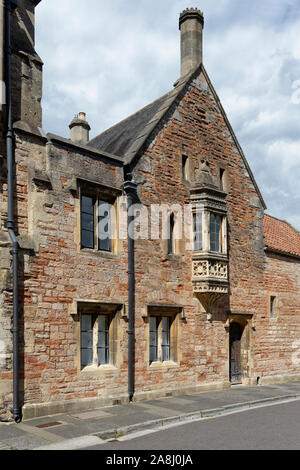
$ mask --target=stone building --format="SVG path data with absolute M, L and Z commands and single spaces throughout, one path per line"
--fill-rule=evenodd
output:
M 11 17 L 11 102 L 14 168 L 10 166 L 8 103 L 2 108 L 0 174 L 0 419 L 10 419 L 12 403 L 21 409 L 24 418 L 68 410 L 90 408 L 102 405 L 203 390 L 228 388 L 237 383 L 254 386 L 300 378 L 300 234 L 287 223 L 265 214 L 266 206 L 246 159 L 202 62 L 203 14 L 197 9 L 186 9 L 180 16 L 181 52 L 181 75 L 170 92 L 90 141 L 86 113 L 79 113 L 70 125 L 70 139 L 42 132 L 42 61 L 34 49 L 34 13 L 39 0 L 6 1 L 0 16 L 1 49 L 6 67 L 0 69 L 0 80 L 8 81 L 6 21 Z M 154 207 L 158 212 L 155 229 L 166 222 L 167 236 L 127 236 L 127 226 L 137 214 L 137 208 L 146 215 L 143 220 L 145 227 Z M 9 194 L 13 194 L 13 214 L 8 214 Z M 184 223 L 184 235 L 180 233 L 183 213 L 189 214 Z M 17 267 L 13 272 L 12 259 L 17 260 Z M 14 233 L 19 243 L 12 243 Z M 13 170 L 14 181 L 8 181 Z M 13 310 L 19 317 L 13 321 Z M 7 13 L 8 6 L 16 7 Z

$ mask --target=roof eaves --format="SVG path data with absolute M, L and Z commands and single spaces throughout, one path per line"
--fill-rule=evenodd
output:
M 270 252 L 284 256 L 295 258 L 299 260 L 300 260 L 300 255 L 296 253 L 292 253 L 284 250 L 280 250 L 271 246 L 267 245 L 265 245 L 265 251 Z

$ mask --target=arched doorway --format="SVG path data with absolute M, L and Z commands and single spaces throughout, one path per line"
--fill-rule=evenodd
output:
M 243 330 L 241 326 L 235 322 L 231 322 L 229 331 L 230 351 L 230 379 L 231 383 L 236 384 L 242 384 L 242 366 L 241 345 L 241 341 Z

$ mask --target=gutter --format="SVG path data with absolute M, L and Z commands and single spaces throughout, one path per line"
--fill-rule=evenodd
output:
M 281 250 L 274 248 L 270 247 L 266 245 L 264 250 L 268 253 L 273 253 L 279 255 L 283 257 L 292 258 L 296 260 L 300 260 L 300 255 L 296 254 L 297 253 L 292 253 Z
M 134 239 L 132 238 L 130 229 L 133 225 L 134 217 L 130 210 L 135 201 L 136 197 L 137 184 L 131 180 L 132 176 L 131 174 L 126 174 L 125 170 L 123 170 L 124 178 L 125 182 L 122 188 L 126 192 L 128 203 L 127 213 L 128 232 L 128 332 L 128 389 L 129 401 L 132 403 L 135 389 L 134 379 L 135 345 L 135 274 L 134 251 Z
M 13 259 L 13 329 L 12 327 L 13 338 L 13 417 L 16 423 L 20 423 L 22 419 L 22 414 L 19 397 L 19 334 L 18 321 L 19 317 L 18 310 L 18 262 L 19 244 L 14 229 L 15 225 L 14 216 L 14 169 L 15 165 L 14 150 L 15 139 L 12 121 L 11 83 L 11 16 L 13 9 L 17 6 L 15 1 L 5 0 L 4 5 L 4 22 L 5 26 L 4 49 L 5 74 L 6 96 L 6 112 L 7 126 L 6 141 L 7 163 L 8 206 L 8 218 L 5 224 L 12 242 L 12 248 L 11 252 Z

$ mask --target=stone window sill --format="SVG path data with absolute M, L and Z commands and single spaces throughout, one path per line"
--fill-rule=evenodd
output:
M 173 361 L 166 361 L 162 362 L 158 361 L 156 361 L 149 364 L 148 369 L 151 370 L 166 369 L 175 368 L 179 368 L 179 364 Z
M 85 248 L 81 249 L 80 248 L 80 253 L 82 254 L 95 256 L 103 258 L 112 259 L 118 259 L 120 258 L 119 254 L 97 250 L 96 250 Z
M 80 371 L 80 375 L 84 376 L 85 375 L 103 375 L 107 373 L 118 372 L 118 368 L 113 365 L 109 364 L 107 365 L 97 366 L 93 365 L 84 367 L 85 368 Z

